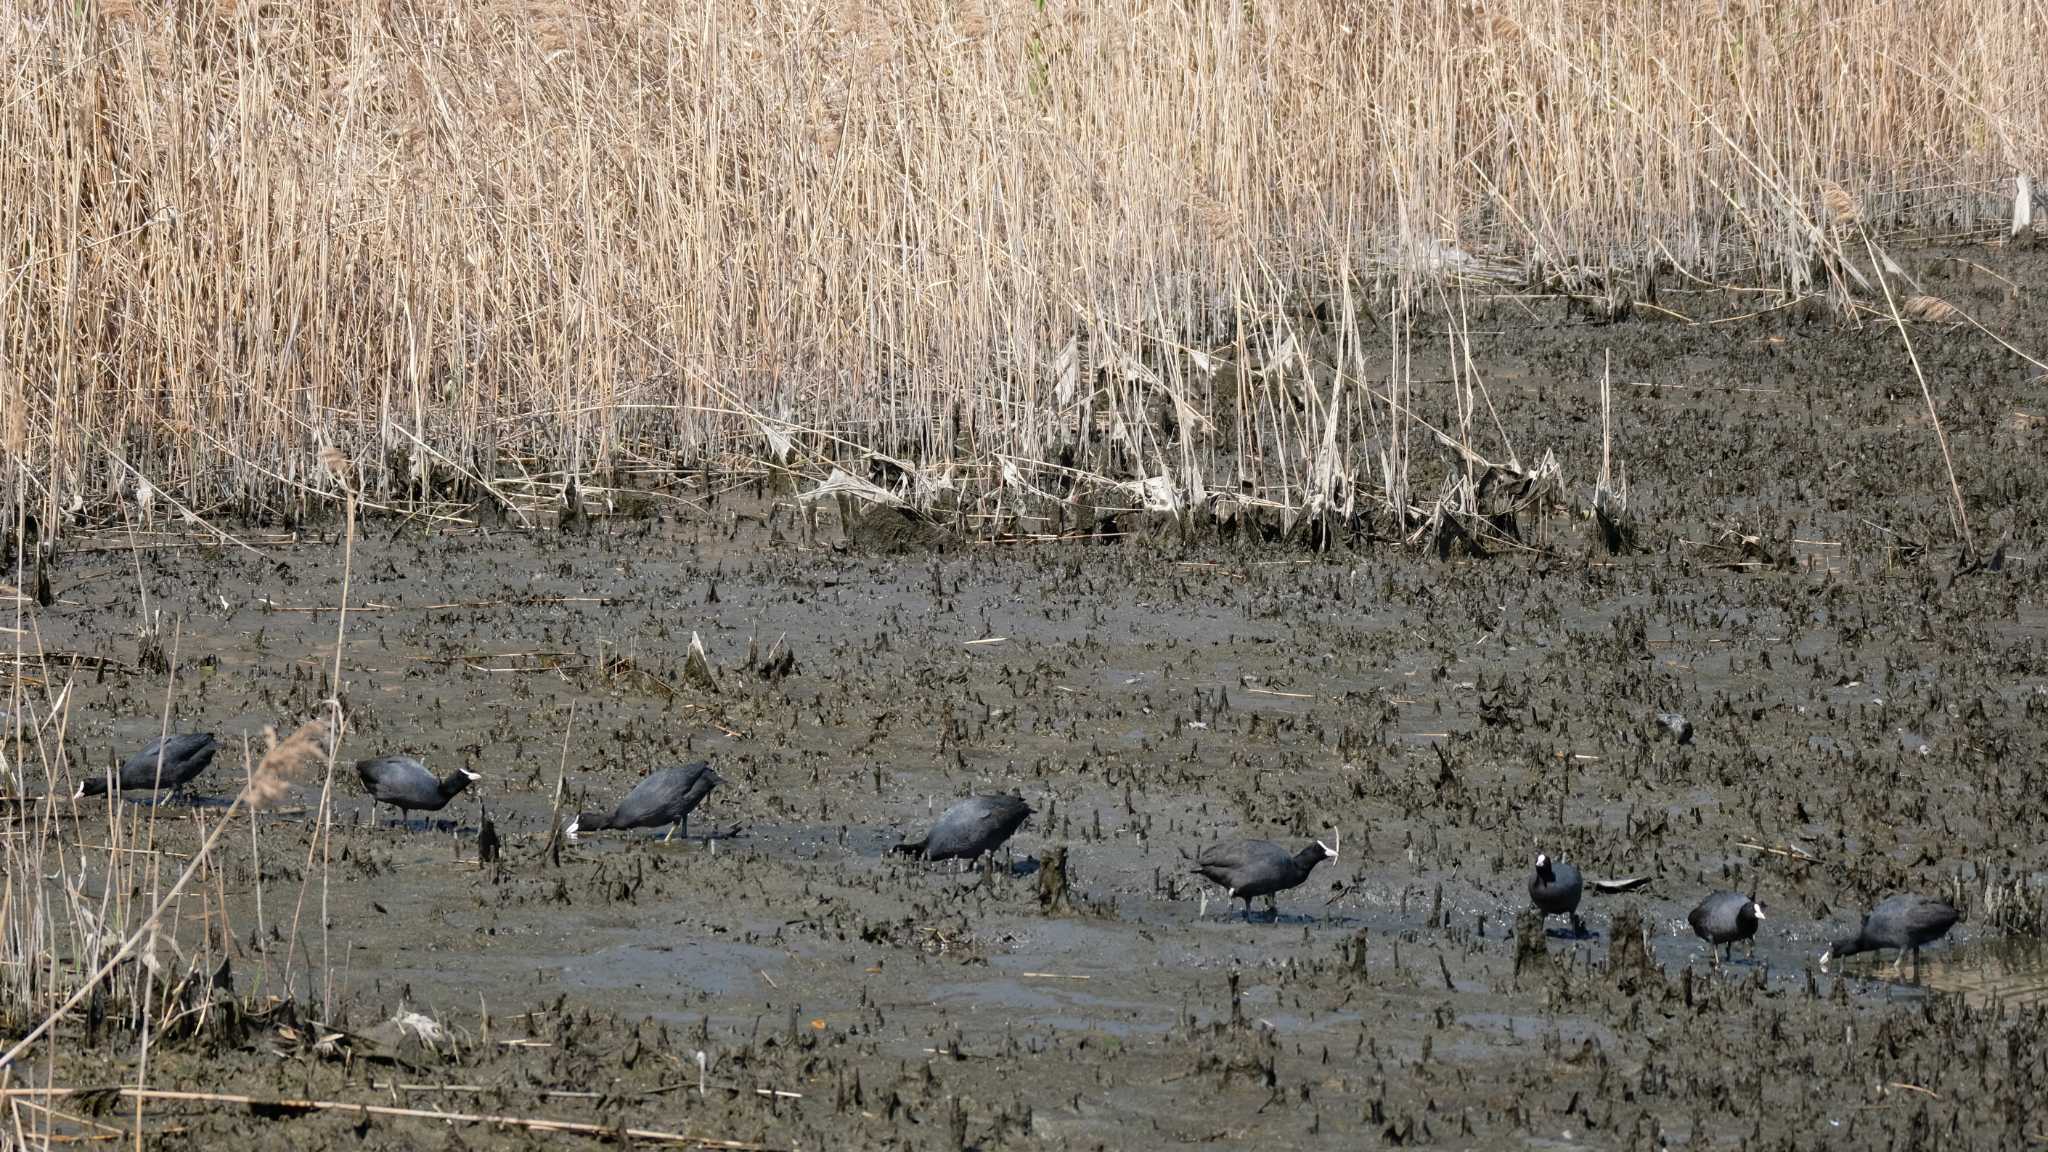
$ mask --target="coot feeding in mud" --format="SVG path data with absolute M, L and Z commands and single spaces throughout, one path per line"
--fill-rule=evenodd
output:
M 359 761 L 355 767 L 365 788 L 375 803 L 388 804 L 402 811 L 438 811 L 475 781 L 483 778 L 479 774 L 460 767 L 443 779 L 436 779 L 419 760 L 408 756 L 387 755 Z
M 1880 901 L 1864 919 L 1856 935 L 1834 941 L 1822 955 L 1820 963 L 1824 969 L 1832 960 L 1863 952 L 1889 948 L 1900 950 L 1894 965 L 1894 975 L 1900 971 L 1909 952 L 1917 954 L 1919 948 L 1942 937 L 1960 919 L 1957 910 L 1947 902 L 1912 894 L 1897 894 Z
M 210 764 L 219 746 L 210 733 L 177 734 L 156 741 L 121 764 L 114 776 L 114 788 L 123 791 L 177 790 L 193 779 Z M 81 780 L 74 798 L 103 795 L 108 791 L 108 780 L 102 775 Z
M 1531 903 L 1545 915 L 1564 915 L 1569 917 L 1575 931 L 1581 929 L 1576 913 L 1583 892 L 1583 882 L 1579 868 L 1561 860 L 1554 860 L 1546 854 L 1540 852 L 1535 858 L 1534 867 L 1528 886 Z
M 609 816 L 594 812 L 582 812 L 563 831 L 572 840 L 589 831 L 668 827 L 664 842 L 672 838 L 679 826 L 687 839 L 687 817 L 722 780 L 707 762 L 697 762 L 682 766 L 659 770 L 642 781 L 618 804 Z
M 1319 840 L 1312 842 L 1296 853 L 1290 853 L 1280 845 L 1268 840 L 1248 840 L 1213 845 L 1202 850 L 1191 871 L 1226 888 L 1231 897 L 1245 901 L 1245 918 L 1249 920 L 1252 898 L 1266 896 L 1277 920 L 1277 906 L 1271 898 L 1277 892 L 1293 888 L 1305 882 L 1316 865 L 1339 854 L 1337 850 Z
M 1710 893 L 1689 914 L 1688 921 L 1697 936 L 1710 945 L 1710 954 L 1717 965 L 1721 957 L 1720 949 L 1725 945 L 1732 956 L 1732 944 L 1739 941 L 1752 940 L 1759 922 L 1765 919 L 1764 907 L 1739 892 L 1722 890 Z
M 897 845 L 895 851 L 933 861 L 952 859 L 974 859 L 999 847 L 1007 841 L 1034 811 L 1017 795 L 990 794 L 970 797 L 950 806 L 923 837 L 914 840 L 906 839 Z

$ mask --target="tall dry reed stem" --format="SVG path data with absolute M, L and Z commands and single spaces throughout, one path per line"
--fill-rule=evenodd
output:
M 1381 317 L 1431 298 L 1430 282 L 1506 263 L 1515 275 L 1615 285 L 1648 261 L 1805 292 L 1824 226 L 1824 189 L 1868 220 L 1937 219 L 2001 227 L 2012 175 L 2048 158 L 2048 89 L 2038 82 L 2048 11 L 2036 0 L 1874 6 L 1855 0 L 1624 6 L 1590 0 L 1269 4 L 1017 3 L 875 6 L 656 0 L 419 6 L 0 3 L 0 138 L 11 142 L 0 199 L 0 499 L 55 518 L 126 490 L 189 521 L 321 496 L 316 444 L 342 444 L 361 464 L 360 507 L 393 507 L 457 482 L 527 508 L 565 491 L 601 496 L 615 474 L 759 455 L 763 422 L 796 431 L 799 457 L 866 447 L 921 462 L 1040 460 L 1099 435 L 1121 459 L 1082 467 L 1173 478 L 1187 492 L 1239 475 L 1275 501 L 1299 498 L 1329 437 L 1385 472 L 1389 502 L 1404 505 L 1406 413 L 1450 409 L 1405 382 L 1370 404 L 1289 404 L 1302 370 L 1213 379 L 1188 352 L 1258 353 L 1286 340 L 1305 301 L 1343 301 L 1355 379 Z M 1162 404 L 1186 417 L 1177 453 L 1140 417 Z

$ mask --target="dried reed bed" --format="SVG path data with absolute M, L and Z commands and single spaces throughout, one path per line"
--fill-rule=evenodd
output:
M 24 3 L 0 0 L 0 219 L 0 497 L 50 523 L 126 492 L 143 515 L 218 516 L 313 498 L 321 446 L 337 445 L 360 466 L 368 508 L 448 480 L 488 484 L 510 501 L 600 491 L 616 477 L 765 457 L 764 421 L 818 477 L 827 459 L 873 449 L 1028 489 L 1041 462 L 1077 446 L 1079 466 L 1117 479 L 1162 476 L 1184 497 L 1241 481 L 1300 506 L 1352 473 L 1405 506 L 1411 414 L 1452 411 L 1465 447 L 1489 425 L 1468 381 L 1443 398 L 1411 394 L 1386 317 L 1439 301 L 1447 274 L 1487 271 L 1610 294 L 1651 264 L 1795 293 L 1815 289 L 1815 256 L 1843 244 L 1820 192 L 1845 188 L 1869 220 L 1963 231 L 2000 222 L 2013 173 L 2042 168 L 2048 8 L 2038 1 L 1876 6 L 1857 0 L 1620 5 L 1569 0 L 1347 3 L 678 3 Z M 1308 360 L 1255 377 L 1211 371 L 1275 347 L 1316 302 L 1336 306 L 1334 367 L 1307 404 L 1276 404 L 1268 391 Z

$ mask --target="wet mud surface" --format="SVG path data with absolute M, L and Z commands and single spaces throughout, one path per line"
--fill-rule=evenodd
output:
M 1237 536 L 1148 529 L 1107 544 L 953 546 L 883 555 L 846 542 L 829 512 L 811 540 L 773 499 L 742 490 L 686 510 L 535 535 L 370 523 L 355 548 L 342 691 L 351 715 L 342 761 L 393 751 L 485 775 L 432 821 L 377 826 L 351 771 L 337 776 L 324 971 L 315 880 L 295 946 L 280 929 L 300 888 L 318 782 L 258 821 L 265 927 L 247 836 L 220 860 L 237 994 L 293 995 L 301 1009 L 210 1050 L 198 1040 L 151 1053 L 150 1085 L 586 1121 L 790 1147 L 1049 1148 L 1457 1146 L 2033 1147 L 2048 1139 L 2048 1019 L 2037 947 L 2048 855 L 2048 624 L 2040 559 L 2048 387 L 2039 371 L 1972 330 L 1916 329 L 1980 549 L 1957 555 L 1942 461 L 1895 333 L 1771 316 L 1726 327 L 1499 323 L 1475 350 L 1521 456 L 1554 450 L 1581 496 L 1600 457 L 1599 374 L 1614 353 L 1615 454 L 1625 460 L 1643 548 L 1609 557 L 1583 519 L 1546 523 L 1527 549 L 1439 560 L 1364 542 L 1316 556 Z M 242 547 L 128 547 L 112 532 L 67 553 L 34 631 L 44 650 L 112 661 L 76 672 L 62 791 L 156 733 L 165 678 L 139 670 L 137 576 L 176 630 L 175 726 L 240 736 L 312 716 L 328 689 L 342 557 L 331 531 L 255 528 Z M 487 1147 L 565 1140 L 483 1126 L 329 1114 L 281 1121 L 153 1102 L 163 1146 Z M 551 812 L 607 807 L 651 769 L 700 756 L 725 778 L 681 838 L 606 832 L 548 851 Z M 1252 917 L 1190 873 L 1189 856 L 1216 839 L 1258 835 L 1295 846 L 1341 833 L 1341 855 Z M 915 864 L 886 850 L 963 794 L 1016 790 L 1038 810 L 991 869 Z M 1965 920 L 1895 981 L 1889 953 L 1821 971 L 1817 958 L 1880 894 L 1902 888 L 1953 898 Z M 1520 919 L 1536 851 L 1647 887 L 1584 900 L 1585 935 Z M 1714 970 L 1684 917 L 1713 888 L 1752 890 L 1770 911 L 1752 952 Z M 307 1013 L 329 994 L 344 1025 L 367 1035 L 405 1007 L 455 1031 L 455 1052 L 362 1038 L 315 1050 Z M 133 1082 L 133 1037 L 65 1029 L 59 1083 Z M 1988 280 L 1976 304 L 2020 348 L 2041 348 L 2040 307 Z M 208 806 L 157 808 L 156 848 L 189 853 Z M 109 807 L 66 806 L 67 836 L 104 846 Z M 694 632 L 719 668 L 715 688 L 692 683 L 683 664 Z M 198 790 L 224 798 L 241 764 L 224 753 Z M 475 836 L 486 811 L 504 851 L 480 865 Z M 1069 888 L 1054 904 L 1045 865 L 1062 849 Z M 105 854 L 82 848 L 83 883 L 105 884 Z M 1657 721 L 1660 711 L 1690 720 L 1684 743 Z M 2002 269 L 2038 292 L 2038 267 Z

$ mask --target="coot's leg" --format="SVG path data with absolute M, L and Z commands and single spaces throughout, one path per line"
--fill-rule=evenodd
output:
M 1903 966 L 1909 950 L 1905 949 L 1901 949 L 1895 962 L 1894 966 L 1893 975 L 1895 979 L 1899 978 L 1903 971 Z
M 672 823 L 662 841 L 664 843 L 670 842 L 673 838 L 680 824 L 680 820 L 679 822 Z
M 1588 935 L 1583 922 L 1574 910 L 1569 915 L 1569 920 L 1572 931 L 1575 936 L 1582 938 Z

